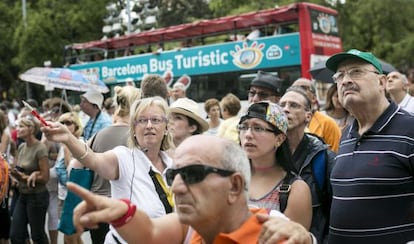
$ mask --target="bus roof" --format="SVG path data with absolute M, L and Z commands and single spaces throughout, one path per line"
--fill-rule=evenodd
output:
M 234 30 L 238 30 L 256 26 L 261 26 L 286 22 L 294 21 L 298 19 L 298 9 L 301 7 L 311 7 L 318 10 L 322 10 L 328 13 L 336 14 L 336 10 L 310 3 L 295 3 L 286 6 L 236 15 L 207 20 L 205 20 L 173 26 L 137 33 L 133 33 L 118 37 L 111 38 L 104 40 L 99 40 L 82 43 L 76 43 L 70 46 L 73 49 L 107 49 L 105 50 L 125 48 L 130 46 L 134 46 L 184 39 L 228 32 Z

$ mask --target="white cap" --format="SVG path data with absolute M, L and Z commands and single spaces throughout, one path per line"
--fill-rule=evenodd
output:
M 99 92 L 94 89 L 90 89 L 85 93 L 80 96 L 83 97 L 91 103 L 97 105 L 100 110 L 102 109 L 102 106 L 104 99 L 103 95 Z

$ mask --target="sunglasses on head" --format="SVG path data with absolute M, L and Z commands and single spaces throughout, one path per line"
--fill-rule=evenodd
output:
M 198 183 L 202 181 L 211 173 L 215 173 L 221 176 L 226 177 L 231 175 L 235 172 L 234 171 L 226 170 L 200 164 L 193 164 L 195 165 L 191 165 L 176 169 L 168 169 L 166 172 L 166 177 L 167 183 L 170 187 L 171 186 L 177 174 L 180 174 L 181 177 L 186 184 L 194 184 Z
M 66 121 L 62 121 L 59 123 L 66 125 L 66 126 L 70 126 L 75 122 L 67 120 Z

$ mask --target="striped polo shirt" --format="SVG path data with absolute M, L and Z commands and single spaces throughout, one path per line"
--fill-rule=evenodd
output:
M 414 118 L 394 103 L 390 103 L 388 107 L 371 128 L 361 136 L 358 133 L 358 125 L 356 121 L 343 133 L 339 150 L 331 176 L 331 181 L 333 192 L 333 198 L 331 210 L 329 243 L 391 243 L 396 244 L 414 240 Z

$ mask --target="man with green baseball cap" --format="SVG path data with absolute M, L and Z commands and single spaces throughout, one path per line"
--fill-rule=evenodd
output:
M 338 66 L 342 61 L 353 58 L 362 60 L 371 64 L 377 69 L 380 74 L 383 73 L 382 66 L 381 64 L 375 56 L 370 52 L 363 52 L 356 49 L 352 49 L 346 52 L 337 54 L 329 58 L 326 63 L 326 67 L 332 71 L 336 73 Z
M 337 84 L 339 102 L 354 116 L 355 120 L 351 125 L 343 130 L 340 146 L 330 177 L 332 192 L 332 199 L 330 217 L 328 243 L 351 243 L 355 244 L 376 243 L 408 243 L 414 239 L 414 178 L 414 148 L 411 144 L 414 140 L 414 129 L 410 125 L 414 124 L 414 117 L 393 102 L 388 100 L 385 95 L 386 79 L 378 59 L 371 53 L 352 49 L 347 52 L 336 54 L 327 60 L 326 65 L 330 70 L 336 72 L 333 78 Z

